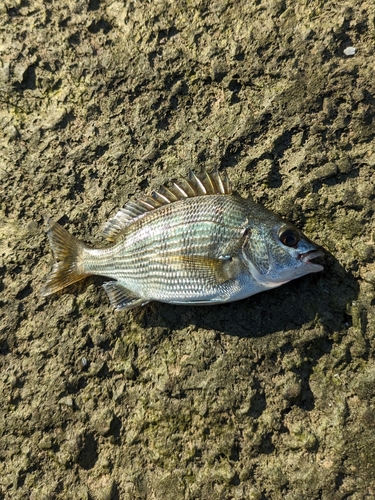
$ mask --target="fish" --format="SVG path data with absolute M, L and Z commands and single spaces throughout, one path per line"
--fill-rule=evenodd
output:
M 312 260 L 324 255 L 322 248 L 311 241 L 294 225 L 256 202 L 251 197 L 245 198 L 234 192 L 226 173 L 219 173 L 218 169 L 210 173 L 203 169 L 197 174 L 190 170 L 189 175 L 179 183 L 164 186 L 150 195 L 143 194 L 137 199 L 128 201 L 103 227 L 103 236 L 111 243 L 101 248 L 93 248 L 78 240 L 52 218 L 47 220 L 47 235 L 56 261 L 41 291 L 41 296 L 47 296 L 91 275 L 98 275 L 108 279 L 102 286 L 107 294 L 111 305 L 118 311 L 129 310 L 153 301 L 186 305 L 207 305 L 236 301 L 280 286 L 294 279 L 323 270 L 323 266 Z

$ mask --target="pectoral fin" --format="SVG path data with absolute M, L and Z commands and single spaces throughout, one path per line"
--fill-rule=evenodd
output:
M 210 284 L 215 285 L 220 284 L 234 277 L 236 273 L 236 263 L 229 257 L 225 256 L 222 258 L 214 258 L 199 256 L 180 255 L 176 256 L 169 256 L 162 259 L 163 263 L 167 268 L 169 272 L 172 272 L 177 275 L 187 276 L 191 279 L 201 279 Z

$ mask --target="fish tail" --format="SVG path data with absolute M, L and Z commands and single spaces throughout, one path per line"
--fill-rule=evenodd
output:
M 60 225 L 56 222 L 49 219 L 47 220 L 48 228 L 47 235 L 56 261 L 41 291 L 41 296 L 47 296 L 56 292 L 75 282 L 82 280 L 90 274 L 83 272 L 83 255 L 85 246 Z

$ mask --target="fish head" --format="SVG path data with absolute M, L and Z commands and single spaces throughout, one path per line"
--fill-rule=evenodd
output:
M 297 228 L 291 223 L 275 219 L 249 228 L 243 247 L 243 259 L 253 277 L 258 283 L 266 288 L 273 288 L 310 273 L 318 272 L 323 270 L 323 266 L 314 262 L 313 259 L 324 255 L 323 250 L 311 241 Z

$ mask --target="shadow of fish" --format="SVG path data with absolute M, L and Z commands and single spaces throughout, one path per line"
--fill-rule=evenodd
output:
M 158 301 L 176 304 L 215 304 L 238 300 L 281 285 L 304 275 L 323 270 L 321 265 L 311 262 L 314 258 L 322 256 L 323 252 L 293 225 L 250 199 L 245 199 L 233 193 L 226 174 L 219 174 L 217 170 L 210 174 L 203 170 L 197 175 L 190 171 L 188 179 L 168 187 L 164 187 L 150 196 L 144 195 L 136 201 L 130 201 L 104 226 L 104 234 L 113 245 L 99 249 L 90 248 L 76 239 L 55 221 L 47 220 L 49 227 L 47 233 L 56 261 L 41 293 L 47 296 L 90 275 L 100 275 L 112 280 L 103 284 L 111 304 L 118 310 L 125 310 L 154 301 Z

